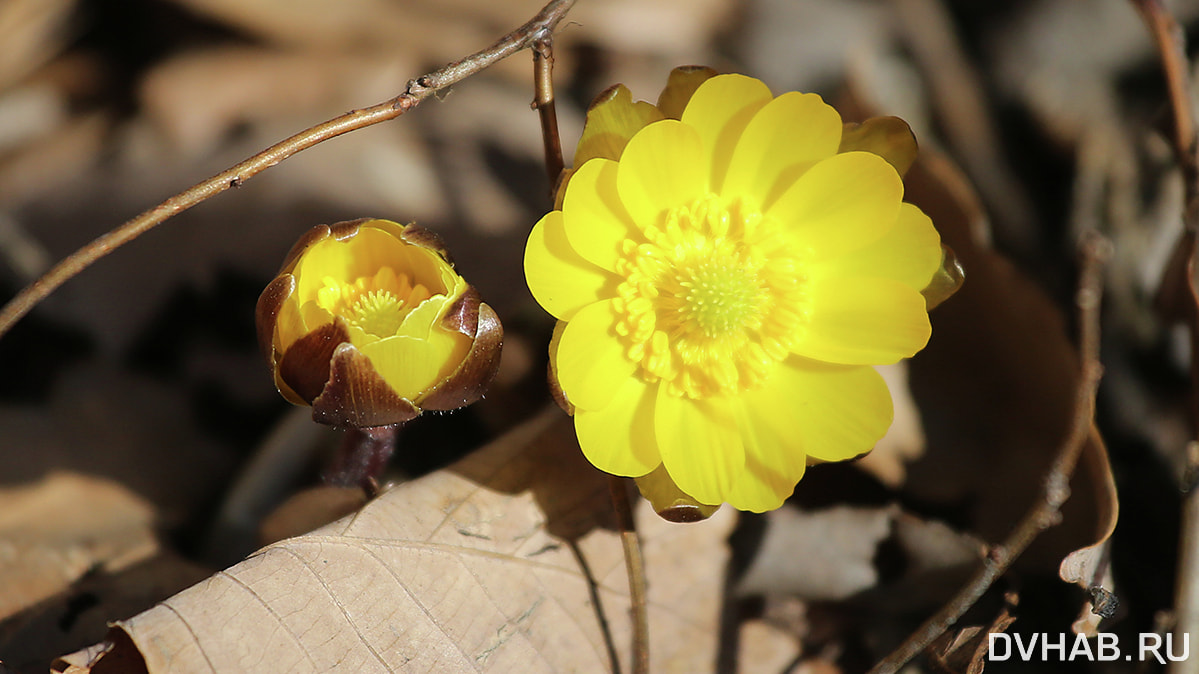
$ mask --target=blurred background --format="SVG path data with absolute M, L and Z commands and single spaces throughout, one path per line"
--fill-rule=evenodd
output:
M 568 166 L 589 99 L 616 81 L 653 102 L 672 67 L 697 63 L 758 76 L 776 91 L 816 91 L 853 119 L 886 113 L 907 119 L 934 165 L 914 170 L 907 188 L 964 258 L 968 280 L 964 291 L 933 314 L 934 342 L 908 369 L 889 371 L 901 408 L 894 432 L 868 462 L 814 469 L 779 518 L 744 518 L 734 538 L 735 616 L 763 621 L 794 648 L 756 671 L 855 672 L 880 658 L 940 603 L 987 543 L 1000 540 L 1026 508 L 1069 422 L 1076 360 L 1074 293 L 1079 232 L 1099 228 L 1115 245 L 1105 284 L 1103 379 L 1097 425 L 1065 523 L 964 621 L 987 627 L 1018 594 L 1013 632 L 1068 631 L 1091 594 L 1056 577 L 1064 553 L 1107 539 L 1119 492 L 1120 520 L 1093 573 L 1120 603 L 1101 629 L 1127 635 L 1170 629 L 1186 444 L 1193 436 L 1186 333 L 1154 308 L 1165 267 L 1182 230 L 1183 192 L 1168 140 L 1170 118 L 1159 59 L 1144 23 L 1127 0 L 580 0 L 555 37 L 557 106 Z M 335 438 L 278 397 L 254 340 L 253 305 L 295 238 L 314 225 L 371 216 L 421 224 L 441 233 L 463 274 L 498 312 L 507 330 L 502 370 L 489 398 L 472 408 L 411 423 L 393 465 L 396 476 L 416 476 L 447 464 L 545 407 L 545 348 L 552 325 L 524 287 L 521 263 L 527 230 L 551 205 L 533 99 L 531 58 L 525 52 L 455 87 L 399 119 L 328 141 L 171 220 L 70 281 L 0 340 L 0 507 L 62 470 L 122 486 L 138 504 L 132 519 L 153 530 L 159 566 L 127 565 L 42 544 L 53 528 L 44 509 L 0 511 L 0 658 L 14 671 L 43 671 L 52 658 L 103 639 L 105 621 L 127 617 L 256 549 L 263 518 L 295 491 L 314 484 Z M 541 0 L 306 0 L 0 0 L 0 298 L 10 297 L 71 251 L 149 207 L 306 126 L 397 96 L 408 80 L 484 47 L 537 13 Z M 38 554 L 61 573 L 39 595 L 13 600 Z M 1156 664 L 1078 662 L 1045 664 L 1045 671 L 1155 671 Z M 802 555 L 814 542 L 828 546 L 826 560 L 779 569 L 767 562 Z M 810 578 L 840 567 L 865 573 L 814 589 Z M 1187 29 L 1199 15 L 1199 1 L 1168 3 Z M 105 488 L 89 482 L 69 487 L 86 504 Z M 1036 671 L 1024 663 L 994 663 L 994 671 Z M 915 671 L 967 671 L 938 660 Z M 773 532 L 791 532 L 790 549 Z

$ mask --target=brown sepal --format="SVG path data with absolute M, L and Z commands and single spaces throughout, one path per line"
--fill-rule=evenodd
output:
M 413 223 L 405 226 L 400 239 L 410 244 L 434 251 L 452 266 L 454 265 L 453 259 L 441 238 L 432 231 Z
M 917 140 L 909 125 L 903 119 L 888 116 L 870 118 L 859 124 L 847 122 L 844 126 L 839 152 L 866 151 L 880 156 L 893 166 L 901 177 L 905 175 L 915 160 L 918 152 Z
M 295 290 L 296 286 L 295 278 L 290 274 L 284 274 L 277 277 L 264 289 L 257 302 L 255 312 L 255 318 L 258 342 L 264 356 L 268 361 L 273 363 L 274 359 L 273 337 L 279 309 Z
M 500 364 L 503 338 L 503 327 L 498 317 L 488 304 L 479 302 L 478 295 L 472 286 L 464 293 L 446 315 L 442 324 L 446 329 L 456 330 L 474 338 L 471 349 L 454 372 L 434 388 L 421 404 L 424 409 L 443 410 L 457 409 L 474 402 L 481 398 L 496 375 Z
M 330 362 L 338 346 L 344 342 L 348 342 L 349 336 L 343 324 L 339 318 L 334 323 L 326 324 L 302 337 L 288 348 L 278 363 L 279 376 L 298 396 L 310 403 L 320 395 L 330 377 Z
M 399 396 L 376 371 L 369 359 L 350 343 L 345 342 L 337 346 L 330 361 L 329 379 L 320 395 L 312 401 L 314 421 L 339 428 L 365 428 L 403 423 L 420 415 L 421 410 L 410 401 Z
M 707 519 L 712 515 L 698 505 L 682 504 L 674 504 L 657 511 L 657 514 L 664 520 L 674 523 L 690 523 L 699 522 Z
M 575 408 L 562 388 L 558 380 L 556 369 L 556 357 L 557 347 L 566 326 L 566 321 L 558 321 L 555 325 L 549 347 L 550 357 L 547 366 L 547 381 L 553 401 L 569 416 L 574 416 Z
M 690 65 L 675 67 L 669 75 L 667 84 L 659 96 L 657 106 L 667 118 L 680 119 L 683 111 L 696 90 L 705 82 L 719 73 L 709 66 Z

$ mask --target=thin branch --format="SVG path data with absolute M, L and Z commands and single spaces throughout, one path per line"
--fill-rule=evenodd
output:
M 433 72 L 409 81 L 403 93 L 392 99 L 364 109 L 355 110 L 301 132 L 176 195 L 96 239 L 63 260 L 35 282 L 18 293 L 0 312 L 0 337 L 8 332 L 16 322 L 61 285 L 104 256 L 172 217 L 232 187 L 239 187 L 248 179 L 301 151 L 342 134 L 396 118 L 415 107 L 426 98 L 540 41 L 545 41 L 576 0 L 551 0 L 534 18 L 485 49 Z
M 643 559 L 631 507 L 627 479 L 616 476 L 609 476 L 610 495 L 615 509 L 623 547 L 630 589 L 631 609 L 633 625 L 633 674 L 649 674 L 649 630 L 647 608 L 646 583 Z
M 551 37 L 538 40 L 533 44 L 534 64 L 535 96 L 533 107 L 539 112 L 544 148 L 546 169 L 551 193 L 551 201 L 564 165 L 555 104 L 552 76 L 554 60 Z
M 1182 29 L 1160 0 L 1132 0 L 1134 7 L 1142 14 L 1152 33 L 1160 54 L 1168 88 L 1174 122 L 1174 136 L 1175 148 L 1186 177 L 1188 198 L 1195 196 L 1199 174 L 1195 151 L 1195 120 L 1190 101 L 1190 87 L 1184 39 Z
M 1069 481 L 1092 428 L 1095 398 L 1102 369 L 1099 359 L 1099 310 L 1102 291 L 1102 268 L 1110 253 L 1110 243 L 1097 234 L 1091 232 L 1083 240 L 1081 274 L 1076 300 L 1080 321 L 1080 372 L 1070 431 L 1047 472 L 1039 499 L 1003 543 L 993 548 L 974 577 L 945 605 L 914 632 L 892 653 L 870 670 L 870 674 L 892 674 L 923 651 L 958 620 L 1014 562 L 1040 533 L 1060 521 L 1060 508 L 1069 496 Z

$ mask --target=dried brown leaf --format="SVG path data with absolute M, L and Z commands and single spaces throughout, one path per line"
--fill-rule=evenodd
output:
M 982 548 L 978 541 L 939 522 L 925 520 L 902 512 L 897 506 L 869 507 L 843 505 L 811 511 L 785 508 L 765 514 L 765 531 L 755 556 L 734 587 L 737 595 L 790 594 L 809 601 L 838 601 L 857 596 L 867 597 L 873 612 L 900 612 L 919 610 L 946 600 L 981 558 Z M 879 568 L 880 551 L 885 544 L 902 559 L 903 573 L 881 585 L 884 571 Z
M 935 671 L 950 674 L 980 674 L 984 671 L 989 643 L 989 633 L 1003 633 L 1017 620 L 1009 612 L 1008 607 L 1004 607 L 988 627 L 970 626 L 945 633 L 930 646 L 930 663 Z
M 597 512 L 591 486 L 604 483 L 570 442 L 570 422 L 554 410 L 525 423 L 455 467 L 391 489 L 356 514 L 311 533 L 264 548 L 245 561 L 116 626 L 129 640 L 98 660 L 125 655 L 135 646 L 151 671 L 604 671 L 611 668 L 610 647 L 627 664 L 630 637 L 627 584 L 620 542 L 604 525 L 609 508 Z M 639 516 L 648 573 L 653 662 L 664 671 L 697 671 L 710 668 L 715 656 L 724 544 L 733 513 L 726 512 L 698 525 L 670 525 L 641 508 Z M 67 662 L 86 665 L 95 652 L 66 657 Z
M 1112 616 L 1118 602 L 1113 603 L 1114 580 L 1110 564 L 1110 538 L 1116 528 L 1119 512 L 1118 496 L 1111 469 L 1102 440 L 1097 431 L 1093 428 L 1090 446 L 1098 450 L 1085 452 L 1079 459 L 1085 465 L 1084 472 L 1093 482 L 1097 523 L 1094 542 L 1071 552 L 1060 562 L 1059 575 L 1064 581 L 1076 583 L 1092 593 L 1092 600 L 1086 603 L 1073 627 L 1076 633 L 1091 636 L 1097 635 L 1100 619 Z
M 986 217 L 961 173 L 945 158 L 926 152 L 908 175 L 906 197 L 927 212 L 966 270 L 966 283 L 956 295 L 930 314 L 934 333 L 928 347 L 911 362 L 911 384 L 925 417 L 928 448 L 923 458 L 909 466 L 908 491 L 931 502 L 962 507 L 971 529 L 988 542 L 1000 542 L 1040 495 L 1043 478 L 1072 421 L 1079 362 L 1060 311 L 1039 288 L 1008 261 L 985 245 Z M 1107 523 L 1110 503 L 1102 475 L 1107 465 L 1106 451 L 1094 435 L 1083 449 L 1084 457 L 1070 482 L 1072 495 L 1063 508 L 1063 523 L 1038 538 L 1017 564 L 1045 571 L 1056 568 L 1067 553 L 1092 544 Z
M 106 480 L 70 473 L 51 473 L 37 484 L 0 490 L 0 618 L 7 617 L 66 588 L 85 574 L 98 567 L 108 571 L 115 571 L 153 555 L 158 548 L 152 530 L 153 511 L 149 504 L 120 486 Z
M 11 0 L 0 4 L 0 44 L 4 45 L 4 59 L 0 59 L 0 90 L 5 89 L 51 58 L 67 41 L 67 26 L 75 5 L 74 0 Z

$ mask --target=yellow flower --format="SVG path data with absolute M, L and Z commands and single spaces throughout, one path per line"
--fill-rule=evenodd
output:
M 436 235 L 417 227 L 373 218 L 314 227 L 292 248 L 280 273 L 261 295 L 256 312 L 259 341 L 270 362 L 279 392 L 296 405 L 312 405 L 314 420 L 339 427 L 369 427 L 401 423 L 419 415 L 423 409 L 450 410 L 477 400 L 497 372 L 503 330 L 495 313 L 455 271 Z
M 574 166 L 560 190 L 559 207 L 541 219 L 530 234 L 525 256 L 526 279 L 536 300 L 560 321 L 550 350 L 553 375 L 573 410 L 576 433 L 586 458 L 606 473 L 635 477 L 657 507 L 692 506 L 705 515 L 722 502 L 753 512 L 777 508 L 792 492 L 810 461 L 840 461 L 868 452 L 891 424 L 892 404 L 888 388 L 873 367 L 911 356 L 925 346 L 931 332 L 922 290 L 942 263 L 938 233 L 920 209 L 902 202 L 901 175 L 916 154 L 907 125 L 890 117 L 850 126 L 815 94 L 788 93 L 775 98 L 760 80 L 689 67 L 675 70 L 657 105 L 634 103 L 624 86 L 609 89 L 590 109 Z M 662 503 L 663 479 L 682 494 L 672 502 Z

